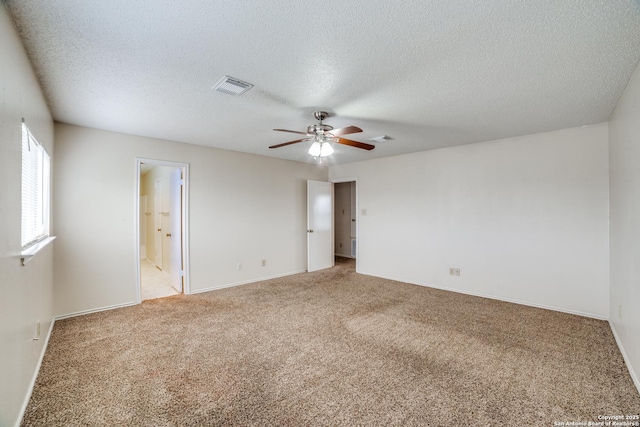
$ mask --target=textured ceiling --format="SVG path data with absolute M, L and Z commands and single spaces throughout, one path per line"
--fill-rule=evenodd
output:
M 327 0 L 320 2 L 281 0 L 212 1 L 106 0 L 10 0 L 5 1 L 38 75 L 56 121 L 312 163 L 306 142 L 269 151 L 268 146 L 298 138 L 293 134 L 273 132 L 273 128 L 304 130 L 315 121 L 311 112 L 323 108 L 333 115 L 325 122 L 336 127 L 355 125 L 365 130 L 349 137 L 364 142 L 375 136 L 388 135 L 394 139 L 378 143 L 372 152 L 335 144 L 336 153 L 324 163 L 335 164 L 603 122 L 608 120 L 640 56 L 640 2 L 636 0 L 483 0 Z M 238 98 L 210 90 L 226 74 L 256 85 Z

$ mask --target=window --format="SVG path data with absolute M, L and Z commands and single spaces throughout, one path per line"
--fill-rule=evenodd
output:
M 22 127 L 22 205 L 21 228 L 21 245 L 24 250 L 49 237 L 49 219 L 50 171 L 50 158 L 44 149 L 37 141 L 31 133 L 23 120 Z

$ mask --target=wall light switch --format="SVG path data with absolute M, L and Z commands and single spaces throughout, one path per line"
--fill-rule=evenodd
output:
M 361 209 L 361 215 L 363 216 L 367 216 L 367 209 Z

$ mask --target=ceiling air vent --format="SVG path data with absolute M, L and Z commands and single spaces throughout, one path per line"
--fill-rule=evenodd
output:
M 370 138 L 369 141 L 377 142 L 378 143 L 391 140 L 392 138 L 386 135 L 383 135 L 372 138 Z
M 219 92 L 220 92 L 236 96 L 238 96 L 242 94 L 254 86 L 254 85 L 226 75 L 212 88 Z

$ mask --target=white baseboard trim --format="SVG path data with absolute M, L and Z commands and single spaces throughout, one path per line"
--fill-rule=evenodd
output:
M 252 279 L 245 281 L 226 284 L 195 290 L 190 290 L 189 294 L 184 295 L 189 295 L 207 292 L 220 289 L 268 280 L 292 275 L 306 272 L 306 270 L 299 270 L 295 271 Z M 58 320 L 104 311 L 120 308 L 136 305 L 140 303 L 134 302 L 127 303 L 119 304 L 104 307 L 80 311 L 57 316 L 53 319 Z
M 15 427 L 19 427 L 21 423 L 33 392 L 34 387 L 42 364 L 43 359 L 45 355 L 55 322 L 55 316 L 51 321 L 50 326 L 46 335 L 40 355 L 33 375 L 29 385 L 25 396 L 24 401 L 20 410 L 18 419 L 16 422 Z
M 375 275 L 371 275 L 373 276 L 395 281 L 417 285 L 441 290 L 454 292 L 462 294 L 480 297 L 527 306 L 544 309 L 591 318 L 599 320 L 608 320 L 608 318 L 600 315 L 572 310 L 551 306 L 533 303 L 525 301 L 507 298 L 492 295 L 461 290 L 429 284 L 427 284 L 389 277 Z
M 623 346 L 618 334 L 613 323 L 609 320 L 609 324 L 617 344 L 625 362 L 627 368 L 634 384 L 640 394 L 640 380 L 633 368 L 624 347 Z
M 140 304 L 136 302 L 130 302 L 128 303 L 118 304 L 110 306 L 86 310 L 57 316 L 56 315 L 55 320 L 60 320 L 73 317 L 105 311 L 120 308 L 131 306 Z
M 537 304 L 533 304 L 521 301 L 497 297 L 479 293 L 464 291 L 438 286 L 424 284 L 390 277 L 378 276 L 373 276 L 391 280 L 421 286 L 491 299 L 555 311 L 608 321 L 616 342 L 621 353 L 633 382 L 640 394 L 640 380 L 633 368 L 626 352 L 621 342 L 613 323 L 607 319 L 596 315 Z M 37 364 L 22 405 L 15 427 L 19 427 L 31 397 L 52 332 L 56 320 L 60 320 L 73 317 L 130 306 L 139 304 L 135 302 L 120 304 L 66 314 L 54 317 L 51 322 Z M 239 282 L 215 286 L 190 292 L 190 294 L 196 294 L 268 280 L 303 273 L 307 270 L 297 271 Z
M 189 294 L 195 294 L 208 292 L 221 289 L 243 285 L 253 283 L 289 276 L 306 272 L 306 270 L 300 270 L 287 273 L 270 276 L 267 276 L 249 280 L 245 281 L 219 285 L 197 290 L 191 290 Z

